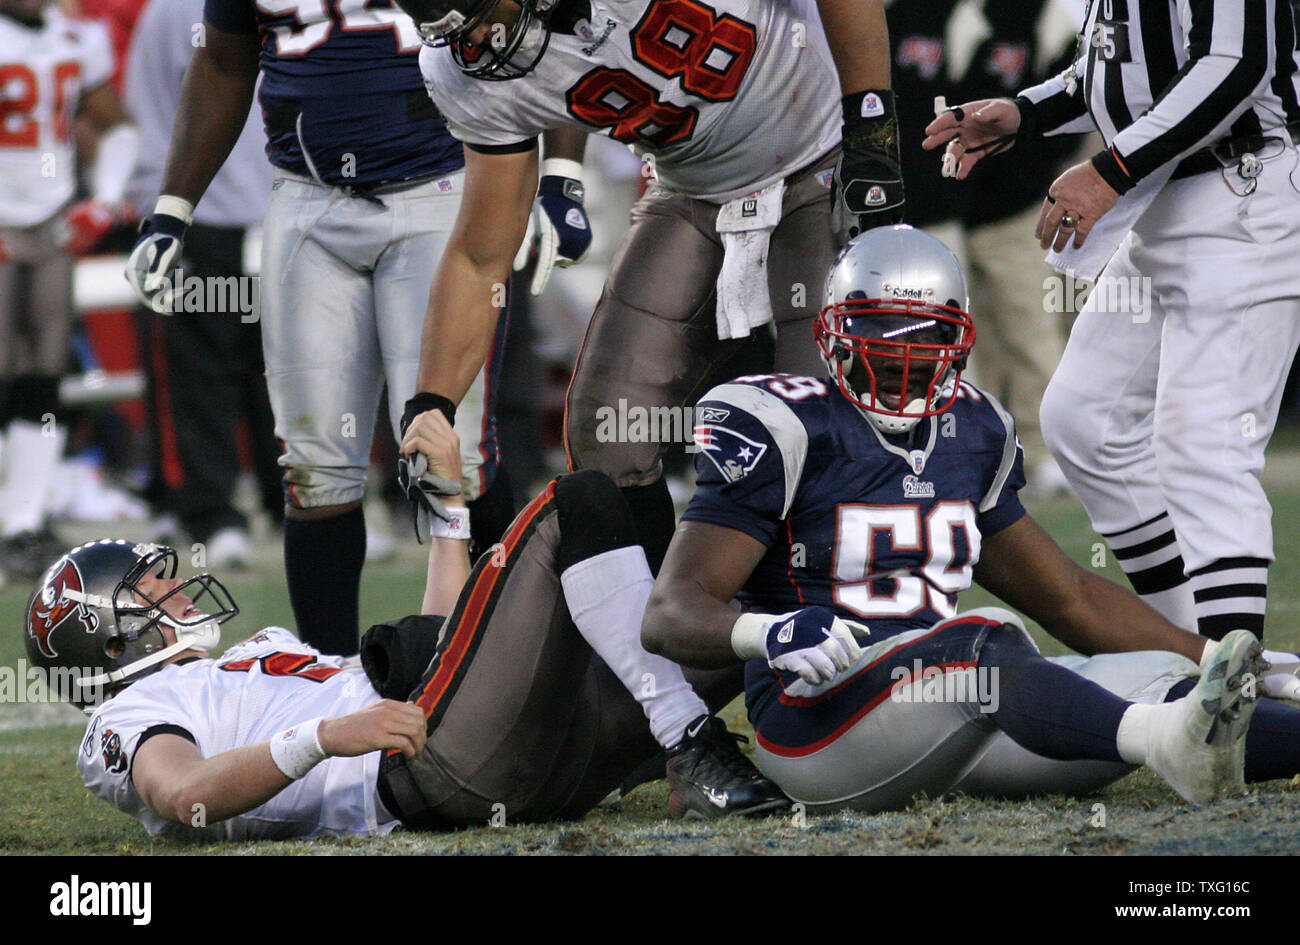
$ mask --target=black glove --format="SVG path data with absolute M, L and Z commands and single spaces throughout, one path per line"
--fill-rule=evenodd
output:
M 413 520 L 417 541 L 422 543 L 429 533 L 432 516 L 451 522 L 452 517 L 440 500 L 440 496 L 461 495 L 463 485 L 433 474 L 428 468 L 428 461 L 424 454 L 418 452 L 408 456 L 399 456 L 398 469 L 399 485 L 412 505 Z M 404 438 L 409 426 L 419 414 L 432 410 L 440 410 L 454 428 L 456 406 L 447 397 L 420 391 L 406 402 L 400 425 L 401 436 Z
M 842 153 L 833 176 L 831 226 L 839 242 L 844 243 L 866 229 L 901 222 L 903 218 L 904 196 L 894 95 L 889 89 L 854 93 L 843 97 Z

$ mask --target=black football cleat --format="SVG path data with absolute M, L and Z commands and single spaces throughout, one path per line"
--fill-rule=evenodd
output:
M 673 818 L 711 819 L 733 814 L 747 816 L 785 808 L 791 803 L 777 785 L 762 775 L 738 747 L 737 741 L 748 742 L 745 737 L 729 731 L 722 719 L 712 716 L 700 716 L 689 725 L 680 743 L 668 751 L 666 765 L 669 787 L 669 816 Z

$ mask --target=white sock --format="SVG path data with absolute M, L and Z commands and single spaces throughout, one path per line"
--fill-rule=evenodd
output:
M 1146 764 L 1148 737 L 1153 712 L 1165 704 L 1145 704 L 1135 703 L 1126 710 L 1119 723 L 1116 739 L 1118 752 L 1122 760 L 1130 764 Z
M 666 749 L 676 744 L 691 721 L 708 712 L 708 708 L 687 682 L 678 663 L 645 652 L 640 641 L 642 617 L 654 582 L 640 546 L 627 546 L 586 559 L 564 570 L 561 581 L 572 618 L 582 635 L 644 709 L 655 740 Z
M 45 517 L 47 495 L 54 486 L 64 438 L 52 431 L 48 436 L 42 425 L 15 419 L 8 426 L 5 448 L 6 464 L 0 484 L 0 516 L 3 524 L 0 530 L 5 537 L 40 529 Z

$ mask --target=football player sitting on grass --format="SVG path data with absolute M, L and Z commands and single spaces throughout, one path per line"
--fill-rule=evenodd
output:
M 1288 777 L 1300 770 L 1300 710 L 1256 695 L 1295 693 L 1294 654 L 1265 654 L 1249 631 L 1233 631 L 1218 644 L 1177 628 L 1127 590 L 1074 564 L 1026 513 L 1016 494 L 1024 484 L 1021 453 L 1010 417 L 992 397 L 960 379 L 975 336 L 961 267 L 940 242 L 908 226 L 865 232 L 841 252 L 829 275 L 816 333 L 831 379 L 768 374 L 737 379 L 708 392 L 697 407 L 698 487 L 669 549 L 642 627 L 647 649 L 697 668 L 745 665 L 747 711 L 757 733 L 757 765 L 794 800 L 812 808 L 874 811 L 905 806 L 916 795 L 957 791 L 986 796 L 1089 792 L 1144 764 L 1189 802 L 1204 803 L 1245 790 L 1243 782 Z M 995 607 L 959 613 L 958 597 L 974 580 L 1078 652 L 1111 656 L 1042 658 L 1018 615 Z

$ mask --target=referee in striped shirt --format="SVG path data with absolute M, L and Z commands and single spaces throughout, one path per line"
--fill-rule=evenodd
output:
M 1287 373 L 1300 341 L 1300 87 L 1293 11 L 1288 0 L 1090 0 L 1074 67 L 1012 99 L 974 101 L 946 111 L 927 127 L 926 149 L 946 147 L 960 180 L 982 156 L 1047 135 L 1098 130 L 1107 147 L 1057 177 L 1044 200 L 1036 232 L 1043 246 L 1109 260 L 1073 329 L 1069 344 L 1043 400 L 1041 420 L 1047 443 L 1138 593 L 1175 623 L 1216 639 L 1240 626 L 1263 636 L 1268 566 L 1274 558 L 1270 506 L 1259 479 Z

